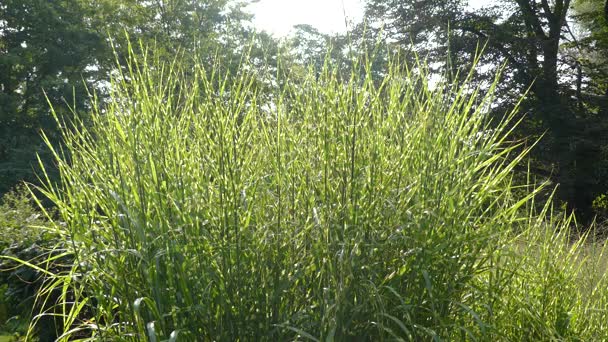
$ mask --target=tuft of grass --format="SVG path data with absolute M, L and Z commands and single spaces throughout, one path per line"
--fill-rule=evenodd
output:
M 53 149 L 62 182 L 39 190 L 56 205 L 60 218 L 52 225 L 75 262 L 69 271 L 52 274 L 38 301 L 56 298 L 39 317 L 54 315 L 63 327 L 59 340 L 185 341 L 272 340 L 348 341 L 353 340 L 600 340 L 608 338 L 606 314 L 607 287 L 604 273 L 593 271 L 593 259 L 583 259 L 577 253 L 582 243 L 571 245 L 564 220 L 546 221 L 548 205 L 542 213 L 534 213 L 534 192 L 516 197 L 513 170 L 526 154 L 516 142 L 508 141 L 512 115 L 491 124 L 489 116 L 494 86 L 483 93 L 466 83 L 456 85 L 440 82 L 430 85 L 423 63 L 408 67 L 393 59 L 382 81 L 374 81 L 366 57 L 354 62 L 347 76 L 329 62 L 298 80 L 257 73 L 244 62 L 238 75 L 223 73 L 219 63 L 212 69 L 183 70 L 179 63 L 163 65 L 142 57 L 136 58 L 113 80 L 111 102 L 95 105 L 89 124 L 63 123 L 64 150 Z M 269 95 L 259 84 L 282 84 Z

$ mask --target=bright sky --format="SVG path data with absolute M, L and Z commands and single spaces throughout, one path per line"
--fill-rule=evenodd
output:
M 271 33 L 277 37 L 283 37 L 290 33 L 294 25 L 303 24 L 308 24 L 313 26 L 323 33 L 346 32 L 345 13 L 348 20 L 356 23 L 362 20 L 363 14 L 364 0 L 261 0 L 249 7 L 250 11 L 255 15 L 254 20 L 254 25 L 258 28 Z M 470 7 L 478 7 L 483 4 L 486 4 L 492 0 L 469 0 Z
M 278 37 L 286 36 L 292 29 L 293 25 L 304 24 L 308 24 L 314 26 L 320 31 L 326 33 L 346 32 L 346 26 L 344 18 L 345 13 L 349 21 L 359 22 L 362 18 L 363 14 L 363 0 L 262 0 L 250 6 L 250 10 L 255 15 L 254 20 L 254 25 L 259 28 L 269 32 Z

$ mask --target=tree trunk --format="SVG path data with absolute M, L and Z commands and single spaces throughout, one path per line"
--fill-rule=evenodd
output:
M 558 68 L 558 61 L 561 33 L 570 4 L 569 0 L 555 0 L 552 6 L 546 1 L 515 0 L 523 14 L 524 20 L 530 35 L 534 37 L 535 43 L 530 44 L 528 55 L 541 57 L 542 61 L 528 65 L 532 77 L 537 77 L 532 90 L 537 99 L 536 111 L 543 122 L 548 134 L 545 139 L 550 140 L 549 148 L 551 153 L 542 157 L 557 166 L 554 180 L 559 183 L 558 197 L 567 202 L 570 209 L 582 208 L 586 206 L 580 199 L 577 173 L 576 152 L 576 139 L 574 139 L 577 124 L 575 115 L 560 95 Z

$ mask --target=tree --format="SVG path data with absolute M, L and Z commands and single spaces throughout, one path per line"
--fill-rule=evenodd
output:
M 127 35 L 137 49 L 140 42 L 159 58 L 169 61 L 181 55 L 191 63 L 204 64 L 213 54 L 222 53 L 227 67 L 235 70 L 242 50 L 252 38 L 253 30 L 245 28 L 244 23 L 252 17 L 243 11 L 246 1 L 212 0 L 101 0 L 97 1 L 65 0 L 50 1 L 38 0 L 7 0 L 0 3 L 0 194 L 6 192 L 21 180 L 36 182 L 37 152 L 46 162 L 47 149 L 39 135 L 43 130 L 53 142 L 57 126 L 50 113 L 49 101 L 61 117 L 71 118 L 72 112 L 84 112 L 88 111 L 89 92 L 94 92 L 103 98 L 110 76 L 116 68 L 115 51 L 123 67 L 127 56 Z
M 501 84 L 501 103 L 507 107 L 512 106 L 526 89 L 531 86 L 527 101 L 522 106 L 523 123 L 519 129 L 520 137 L 545 135 L 540 145 L 536 149 L 534 170 L 543 177 L 549 176 L 559 185 L 557 197 L 582 214 L 588 213 L 595 195 L 602 189 L 608 189 L 608 185 L 597 176 L 599 169 L 605 165 L 597 162 L 607 160 L 600 155 L 604 142 L 600 137 L 604 131 L 603 124 L 598 124 L 596 119 L 580 108 L 576 93 L 576 76 L 570 71 L 576 68 L 576 58 L 568 58 L 564 53 L 565 37 L 570 29 L 567 19 L 572 5 L 570 0 L 498 0 L 477 10 L 466 7 L 466 1 L 409 0 L 405 1 L 385 0 L 367 0 L 366 17 L 373 22 L 385 22 L 389 36 L 396 41 L 420 51 L 430 58 L 430 62 L 452 72 L 457 66 L 465 65 L 478 48 L 478 42 L 486 45 L 485 54 L 481 60 L 482 70 L 493 70 L 502 63 L 506 61 L 505 80 Z M 476 79 L 481 83 L 494 74 L 482 74 Z
M 586 82 L 586 92 L 588 104 L 593 107 L 591 110 L 595 110 L 604 115 L 608 116 L 608 1 L 602 0 L 579 0 L 574 2 L 574 17 L 578 25 L 581 29 L 579 41 L 576 47 L 580 50 L 579 60 L 582 67 L 587 78 L 581 81 Z
M 36 163 L 35 153 L 45 150 L 38 131 L 43 130 L 53 139 L 55 123 L 51 116 L 47 99 L 56 106 L 58 113 L 64 114 L 69 112 L 68 106 L 77 111 L 85 108 L 88 98 L 86 88 L 92 86 L 101 76 L 94 66 L 99 64 L 99 57 L 102 50 L 102 37 L 88 28 L 83 17 L 84 10 L 80 2 L 64 0 L 52 1 L 30 0 L 5 0 L 0 6 L 0 193 L 5 192 L 19 180 L 35 181 L 35 176 L 33 170 Z
M 158 58 L 171 61 L 181 52 L 183 56 L 198 60 L 189 62 L 199 64 L 209 60 L 209 57 L 220 52 L 224 58 L 234 60 L 251 38 L 254 31 L 246 27 L 245 23 L 251 20 L 252 16 L 244 11 L 244 7 L 252 0 L 155 0 L 151 1 L 139 0 L 100 0 L 89 3 L 87 14 L 91 19 L 90 26 L 99 34 L 112 40 L 112 44 L 122 63 L 127 59 L 128 50 L 126 36 L 137 50 L 140 43 Z M 107 65 L 108 69 L 114 67 L 114 58 Z

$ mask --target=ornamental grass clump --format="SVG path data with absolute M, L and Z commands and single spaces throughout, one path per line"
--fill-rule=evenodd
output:
M 600 322 L 606 311 L 582 313 L 585 306 L 584 294 L 572 298 L 581 273 L 555 261 L 550 252 L 530 252 L 516 243 L 546 227 L 545 212 L 534 214 L 534 191 L 522 198 L 515 195 L 514 169 L 528 151 L 509 139 L 513 114 L 492 123 L 489 116 L 494 86 L 482 93 L 468 84 L 430 83 L 421 63 L 410 67 L 393 60 L 382 79 L 372 79 L 371 65 L 363 58 L 352 63 L 352 72 L 344 76 L 331 62 L 298 78 L 288 77 L 281 69 L 269 76 L 243 63 L 238 74 L 223 71 L 219 61 L 213 69 L 200 66 L 186 70 L 177 63 L 161 65 L 144 57 L 135 58 L 112 82 L 111 101 L 96 104 L 87 122 L 64 123 L 62 148 L 54 151 L 62 182 L 39 189 L 56 205 L 59 217 L 50 228 L 61 236 L 74 264 L 69 272 L 51 274 L 38 300 L 43 301 L 52 292 L 59 300 L 44 311 L 61 322 L 60 340 L 76 339 L 136 341 L 379 340 L 481 340 L 583 336 L 585 322 Z M 568 240 L 536 238 L 540 247 L 569 249 Z M 587 290 L 605 303 L 607 290 L 593 291 L 603 276 Z M 540 268 L 555 275 L 553 279 L 534 272 Z M 281 85 L 268 91 L 268 85 Z

